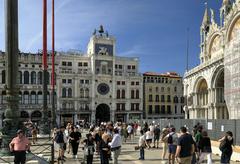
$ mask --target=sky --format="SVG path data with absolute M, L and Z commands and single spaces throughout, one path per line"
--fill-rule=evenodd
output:
M 101 24 L 108 33 L 116 38 L 116 52 L 117 56 L 135 57 L 139 57 L 140 72 L 156 72 L 161 73 L 173 71 L 183 75 L 186 69 L 187 39 L 188 34 L 187 29 L 189 29 L 189 68 L 193 68 L 199 64 L 200 27 L 205 9 L 205 0 L 55 0 L 55 14 L 56 24 L 55 35 L 56 39 L 55 48 L 58 51 L 78 50 L 86 53 L 88 42 L 94 30 L 99 28 Z M 42 0 L 18 0 L 19 9 L 19 47 L 21 52 L 36 52 L 42 48 Z M 0 0 L 0 50 L 5 51 L 4 32 L 4 0 Z M 219 10 L 223 0 L 208 0 L 208 7 L 214 9 L 217 21 L 219 20 Z M 51 0 L 48 0 L 48 49 L 51 50 Z

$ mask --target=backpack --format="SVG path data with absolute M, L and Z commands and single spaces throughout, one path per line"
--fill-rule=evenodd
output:
M 173 136 L 175 133 L 174 133 L 170 135 L 169 133 L 168 142 L 167 140 L 168 144 L 173 144 Z
M 62 137 L 64 137 L 62 132 L 57 132 L 56 136 L 55 137 L 55 142 L 58 143 L 64 143 L 64 138 Z

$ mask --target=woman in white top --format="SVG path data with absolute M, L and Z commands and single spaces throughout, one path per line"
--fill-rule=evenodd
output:
M 144 134 L 146 134 L 146 141 L 148 149 L 151 148 L 151 144 L 152 142 L 153 136 L 149 128 L 148 131 Z

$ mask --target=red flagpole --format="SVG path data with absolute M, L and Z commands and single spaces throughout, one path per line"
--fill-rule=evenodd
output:
M 43 58 L 42 56 L 43 64 L 43 70 L 47 70 L 47 0 L 43 0 Z

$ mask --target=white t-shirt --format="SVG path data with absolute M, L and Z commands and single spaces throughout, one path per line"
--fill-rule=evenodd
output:
M 143 136 L 140 136 L 139 141 L 139 147 L 142 146 L 144 146 L 146 138 L 145 135 L 141 135 Z
M 132 131 L 132 126 L 130 125 L 128 125 L 127 129 L 128 133 L 131 133 Z
M 150 125 L 149 128 L 152 133 L 154 130 L 154 126 L 152 125 Z
M 153 137 L 151 132 L 149 131 L 147 131 L 146 133 L 146 137 L 147 141 L 148 139 L 152 139 Z

